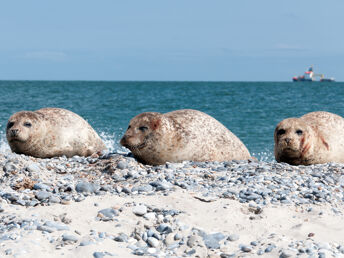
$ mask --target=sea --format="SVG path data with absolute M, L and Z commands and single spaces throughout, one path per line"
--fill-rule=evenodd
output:
M 105 142 L 110 152 L 124 152 L 128 151 L 119 145 L 119 141 L 126 129 L 131 118 L 140 113 L 151 111 L 164 113 L 180 109 L 194 109 L 202 111 L 214 117 L 241 139 L 253 156 L 262 161 L 274 161 L 273 151 L 274 141 L 273 136 L 276 125 L 282 120 L 289 117 L 299 117 L 306 113 L 314 111 L 328 111 L 344 116 L 344 83 L 338 82 L 205 82 L 119 81 L 0 81 L 0 153 L 10 151 L 6 140 L 5 131 L 8 118 L 16 112 L 24 110 L 37 110 L 44 107 L 56 107 L 68 109 L 78 114 L 88 121 Z

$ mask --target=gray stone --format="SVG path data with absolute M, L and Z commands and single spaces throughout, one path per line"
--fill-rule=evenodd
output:
M 18 170 L 16 166 L 17 165 L 15 165 L 11 162 L 7 162 L 3 168 L 3 171 L 9 173 L 13 172 L 17 170 Z
M 153 237 L 149 237 L 147 241 L 148 244 L 152 247 L 158 247 L 159 245 L 159 240 L 157 240 L 157 239 Z
M 40 173 L 41 169 L 40 168 L 37 164 L 33 163 L 30 163 L 26 168 L 27 171 L 33 173 Z
M 182 234 L 178 233 L 176 235 L 175 233 L 174 240 L 179 240 L 183 238 Z
M 5 252 L 6 255 L 12 255 L 13 254 L 13 250 L 11 249 L 6 249 Z
M 98 210 L 98 215 L 97 217 L 104 221 L 113 220 L 115 216 L 118 216 L 119 215 L 117 211 L 118 210 L 116 210 L 112 208 L 106 208 L 108 209 L 103 209 L 99 211 Z
M 203 240 L 205 244 L 208 249 L 219 249 L 220 247 L 219 241 L 220 241 L 226 237 L 221 233 L 215 233 L 213 234 L 205 235 L 203 236 Z
M 33 187 L 33 189 L 38 190 L 49 190 L 50 188 L 49 186 L 42 183 L 35 183 Z
M 57 229 L 59 231 L 65 230 L 69 230 L 69 227 L 67 225 L 60 223 L 50 221 L 46 221 L 43 225 L 48 227 Z
M 133 212 L 135 215 L 142 216 L 146 214 L 147 212 L 147 207 L 144 205 L 139 205 L 137 206 L 136 206 L 133 208 Z
M 49 202 L 52 203 L 60 203 L 61 202 L 60 198 L 54 195 L 53 195 L 49 197 Z
M 37 230 L 45 232 L 51 233 L 55 231 L 55 229 L 45 226 L 39 225 L 38 227 L 37 225 Z
M 245 245 L 241 245 L 240 247 L 241 251 L 246 252 L 251 252 L 252 250 L 253 249 L 249 246 Z
M 228 236 L 227 240 L 231 241 L 235 241 L 239 240 L 239 235 L 235 234 L 232 234 Z
M 270 246 L 266 247 L 265 252 L 268 253 L 272 251 L 275 247 L 274 245 L 268 245 Z
M 94 252 L 93 255 L 94 258 L 102 258 L 106 255 L 102 252 Z
M 120 161 L 120 163 L 119 161 L 116 167 L 117 168 L 122 170 L 123 169 L 129 168 L 128 167 L 128 163 L 124 161 Z
M 62 240 L 68 242 L 76 242 L 78 241 L 78 237 L 77 237 L 73 235 L 67 234 L 63 234 L 62 236 Z
M 82 193 L 92 193 L 96 192 L 97 188 L 97 186 L 91 183 L 87 182 L 80 182 L 76 185 L 75 189 L 77 192 Z
M 187 246 L 191 248 L 196 244 L 197 238 L 195 235 L 191 235 L 188 239 L 187 244 Z
M 85 241 L 80 242 L 80 246 L 85 246 L 89 245 L 94 244 L 94 242 L 87 240 L 83 240 Z
M 168 234 L 172 232 L 172 229 L 170 225 L 163 223 L 161 224 L 156 228 L 158 232 L 166 234 Z
M 143 217 L 148 220 L 152 220 L 155 219 L 156 215 L 154 212 L 149 212 L 145 214 L 144 213 Z
M 48 199 L 52 194 L 49 192 L 44 191 L 40 191 L 36 193 L 35 196 L 38 200 L 42 201 Z
M 119 242 L 128 242 L 129 237 L 125 234 L 124 233 L 121 233 L 113 239 L 116 241 Z

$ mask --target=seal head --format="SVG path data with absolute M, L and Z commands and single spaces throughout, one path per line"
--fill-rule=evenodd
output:
M 22 154 L 30 150 L 30 146 L 36 141 L 36 136 L 42 133 L 43 128 L 41 123 L 42 115 L 29 111 L 22 111 L 17 113 L 10 117 L 7 124 L 6 131 L 6 136 L 12 150 L 13 151 L 19 154 Z
M 313 129 L 308 125 L 301 120 L 297 118 L 288 118 L 279 123 L 276 128 L 274 133 L 275 145 L 274 149 L 276 161 L 288 163 L 294 165 L 305 164 L 311 162 L 311 158 L 313 151 L 313 143 L 315 138 Z
M 163 119 L 162 114 L 154 112 L 145 112 L 133 118 L 130 122 L 127 130 L 125 134 L 120 141 L 120 144 L 125 147 L 132 151 L 135 156 L 140 162 L 145 163 L 160 163 L 162 162 L 160 158 L 156 157 L 156 149 L 154 147 L 158 141 L 158 136 L 161 135 L 161 129 L 160 127 Z M 149 158 L 147 158 L 147 153 L 150 153 Z M 146 155 L 141 155 L 144 153 Z

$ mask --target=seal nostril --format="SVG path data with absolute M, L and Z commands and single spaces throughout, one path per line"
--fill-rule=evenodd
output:
M 19 130 L 17 129 L 11 129 L 11 135 L 13 136 L 17 136 Z
M 285 142 L 289 144 L 291 140 L 290 138 L 285 138 Z

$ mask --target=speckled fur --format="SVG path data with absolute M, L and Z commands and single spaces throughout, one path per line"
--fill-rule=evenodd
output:
M 156 113 L 143 113 L 133 118 L 130 122 L 130 126 L 121 140 L 121 144 L 130 149 L 136 158 L 140 161 L 146 164 L 155 165 L 163 164 L 167 162 L 180 162 L 185 160 L 200 161 L 229 161 L 235 159 L 242 160 L 251 158 L 249 152 L 242 142 L 222 124 L 212 117 L 202 112 L 195 110 L 185 109 L 187 110 L 179 110 L 164 114 Z M 148 129 L 143 132 L 138 129 L 142 126 Z
M 275 145 L 274 149 L 275 157 L 278 162 L 285 162 L 294 165 L 303 165 L 318 164 L 332 162 L 344 163 L 344 119 L 340 116 L 327 112 L 320 111 L 309 113 L 299 118 L 289 118 L 284 120 L 278 124 L 275 130 L 274 137 Z M 276 133 L 281 129 L 285 130 L 285 134 L 279 135 Z M 296 132 L 298 130 L 302 130 L 302 134 L 297 136 Z
M 57 108 L 44 108 L 36 111 L 25 111 L 17 112 L 8 119 L 8 124 L 13 123 L 11 127 L 7 126 L 6 134 L 8 142 L 12 151 L 19 154 L 23 154 L 41 158 L 47 158 L 65 155 L 70 158 L 75 155 L 84 156 L 88 156 L 105 149 L 105 145 L 91 126 L 82 118 L 78 115 L 68 110 Z M 32 123 L 29 128 L 23 124 L 27 122 Z M 18 130 L 17 136 L 13 135 L 13 130 Z

